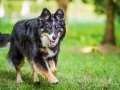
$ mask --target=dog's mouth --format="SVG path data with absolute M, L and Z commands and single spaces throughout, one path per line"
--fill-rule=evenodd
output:
M 54 37 L 52 35 L 44 34 L 41 39 L 42 39 L 42 42 L 43 46 L 55 47 L 57 44 L 59 40 L 58 36 L 54 41 L 52 37 Z
M 56 42 L 54 41 L 49 40 L 51 45 L 54 46 L 56 45 Z

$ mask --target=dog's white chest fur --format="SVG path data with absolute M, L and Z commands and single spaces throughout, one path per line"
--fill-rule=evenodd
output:
M 50 45 L 50 43 L 47 37 L 48 36 L 44 36 L 41 38 L 42 44 L 45 48 L 46 46 L 46 49 L 48 53 L 48 57 L 52 57 L 56 55 L 57 51 L 53 52 L 52 50 L 48 48 Z
M 52 57 L 56 55 L 57 51 L 55 52 L 54 52 L 48 48 L 46 48 L 46 49 L 48 53 L 48 57 Z

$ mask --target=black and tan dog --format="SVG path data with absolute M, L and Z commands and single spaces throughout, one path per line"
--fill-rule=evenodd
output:
M 58 58 L 58 54 L 60 49 L 60 43 L 63 38 L 64 38 L 66 31 L 64 18 L 64 14 L 62 10 L 60 9 L 59 9 L 53 14 L 51 14 L 49 10 L 45 8 L 44 8 L 40 16 L 36 18 L 27 20 L 20 21 L 15 24 L 12 31 L 10 39 L 10 49 L 8 53 L 8 58 L 13 64 L 16 70 L 16 80 L 17 82 L 21 82 L 23 81 L 21 77 L 20 70 L 20 69 L 24 63 L 24 57 L 27 57 L 27 59 L 32 67 L 33 71 L 33 74 L 34 82 L 40 82 L 38 76 L 38 74 L 40 74 L 47 79 L 50 83 L 55 84 L 59 83 L 58 82 L 58 80 L 54 75 L 54 74 L 56 71 L 56 67 Z

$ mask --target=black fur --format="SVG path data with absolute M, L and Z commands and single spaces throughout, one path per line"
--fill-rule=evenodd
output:
M 2 47 L 7 46 L 7 45 L 10 41 L 10 34 L 4 34 L 0 33 L 0 47 Z
M 57 65 L 58 53 L 59 53 L 60 45 L 61 40 L 64 38 L 66 31 L 64 18 L 64 14 L 62 10 L 60 9 L 59 9 L 54 13 L 56 14 L 51 14 L 48 9 L 45 8 L 40 16 L 36 18 L 27 20 L 20 21 L 15 24 L 13 28 L 13 30 L 11 34 L 10 47 L 10 49 L 8 53 L 8 59 L 12 62 L 16 69 L 16 72 L 19 72 L 21 67 L 20 65 L 25 56 L 26 56 L 29 62 L 33 61 L 39 70 L 40 69 L 42 68 L 43 71 L 41 72 L 46 72 L 48 73 L 53 71 L 49 71 L 49 67 L 46 64 L 46 62 L 49 62 L 49 60 L 53 60 L 55 64 L 55 66 Z M 51 80 L 52 76 L 51 74 L 50 78 L 45 77 L 48 79 L 48 81 L 54 84 L 58 83 L 58 82 L 54 77 L 53 79 L 55 80 Z M 49 36 L 44 36 L 45 33 L 45 35 L 47 34 Z M 47 43 L 49 44 L 47 47 Z M 45 45 L 42 44 L 45 43 Z M 44 75 L 42 76 L 46 77 Z M 47 40 L 44 40 L 45 39 Z M 59 40 L 56 40 L 57 39 Z M 35 69 L 34 70 L 35 72 Z M 19 80 L 18 81 L 19 83 Z

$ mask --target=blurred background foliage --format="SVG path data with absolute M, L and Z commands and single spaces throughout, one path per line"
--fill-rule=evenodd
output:
M 105 6 L 106 8 L 106 4 L 105 0 L 81 0 L 85 3 L 87 3 L 95 5 L 94 13 L 95 12 L 98 14 L 105 14 L 106 11 Z M 119 21 L 120 19 L 120 0 L 113 0 L 114 3 L 116 16 Z

